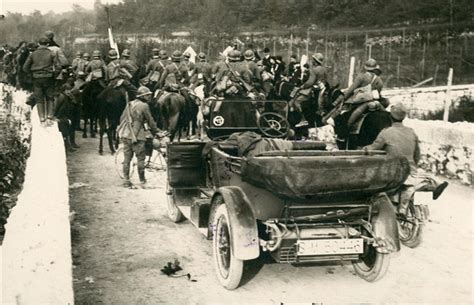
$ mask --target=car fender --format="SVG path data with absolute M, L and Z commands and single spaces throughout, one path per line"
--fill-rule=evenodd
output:
M 387 253 L 396 252 L 400 251 L 400 244 L 397 220 L 395 210 L 393 205 L 388 197 L 385 193 L 382 193 L 377 195 L 372 199 L 374 203 L 374 209 L 379 212 L 373 216 L 372 221 L 373 230 L 380 246 L 376 248 L 378 252 Z
M 227 207 L 230 224 L 229 223 L 232 239 L 232 250 L 235 257 L 242 260 L 248 260 L 256 258 L 260 255 L 258 232 L 256 220 L 247 197 L 240 187 L 230 186 L 218 188 L 212 198 L 211 217 L 210 221 L 211 223 L 214 212 L 218 205 L 215 199 L 218 195 L 222 196 Z M 209 233 L 213 234 L 213 230 Z

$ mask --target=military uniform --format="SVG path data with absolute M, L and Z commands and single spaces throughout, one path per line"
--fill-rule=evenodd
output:
M 132 72 L 136 71 L 136 68 L 127 62 L 122 60 L 114 59 L 107 65 L 106 70 L 106 78 L 110 86 L 116 86 L 119 81 L 122 80 L 122 84 L 126 89 L 131 99 L 132 99 L 136 96 L 137 88 L 129 81 L 133 76 Z
M 86 67 L 85 72 L 89 75 L 88 78 L 91 81 L 99 81 L 102 86 L 105 87 L 104 81 L 106 73 L 107 68 L 104 61 L 101 59 L 96 59 L 98 58 L 91 60 Z
M 172 62 L 166 66 L 161 77 L 160 82 L 161 86 L 168 86 L 172 84 L 176 84 L 180 85 L 189 84 L 188 67 L 178 62 Z
M 414 192 L 421 186 L 423 186 L 423 191 L 433 191 L 433 199 L 437 199 L 447 185 L 446 181 L 440 185 L 431 175 L 419 172 L 417 166 L 420 159 L 420 151 L 418 138 L 413 129 L 403 125 L 402 121 L 406 115 L 403 105 L 400 103 L 393 105 L 391 112 L 392 118 L 396 120 L 391 126 L 381 131 L 374 142 L 363 149 L 372 150 L 384 150 L 390 155 L 402 156 L 407 159 L 410 167 L 410 175 L 404 183 L 405 187 L 400 194 L 400 199 L 399 212 L 404 214 Z
M 139 178 L 142 183 L 146 182 L 145 177 L 145 160 L 146 156 L 145 145 L 148 133 L 151 132 L 152 136 L 156 134 L 158 130 L 155 122 L 153 118 L 148 104 L 140 99 L 135 99 L 128 104 L 121 116 L 121 128 L 119 128 L 119 135 L 124 145 L 124 154 L 123 171 L 125 179 L 129 183 L 130 175 L 129 177 L 130 163 L 134 154 L 136 155 Z M 131 120 L 130 125 L 123 127 L 125 122 L 128 122 L 130 113 Z M 132 131 L 135 136 L 137 141 L 135 142 L 132 141 Z M 149 131 L 145 130 L 145 123 L 149 126 Z M 142 89 L 142 86 L 139 90 L 139 93 Z M 147 89 L 149 91 L 148 95 L 152 93 Z

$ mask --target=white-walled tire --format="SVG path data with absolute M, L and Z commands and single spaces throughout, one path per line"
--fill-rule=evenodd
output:
M 232 234 L 230 230 L 230 226 L 228 212 L 225 203 L 219 206 L 216 211 L 212 222 L 213 232 L 213 257 L 216 274 L 218 279 L 222 286 L 229 290 L 232 290 L 238 287 L 242 278 L 244 266 L 244 261 L 236 258 L 233 253 L 232 244 Z

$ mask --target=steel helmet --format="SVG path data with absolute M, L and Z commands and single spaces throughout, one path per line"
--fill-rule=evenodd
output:
M 124 49 L 122 53 L 122 56 L 125 57 L 130 57 L 131 53 L 129 49 Z
M 76 54 L 75 55 L 79 57 L 83 55 L 82 54 L 81 51 L 76 51 Z
M 192 55 L 188 52 L 184 52 L 183 54 L 184 58 L 188 58 L 188 60 L 191 56 Z
M 380 70 L 380 66 L 378 65 L 376 60 L 372 58 L 371 58 L 367 60 L 364 66 L 365 70 L 368 71 Z
M 161 51 L 157 48 L 153 48 L 152 51 L 153 54 L 157 54 Z
M 254 58 L 254 52 L 251 50 L 249 49 L 245 51 L 244 54 L 244 58 L 248 60 L 253 60 Z
M 114 49 L 112 49 L 108 51 L 108 57 L 111 59 L 116 59 L 118 58 L 118 54 L 116 50 Z
M 205 60 L 206 58 L 206 54 L 204 52 L 200 52 L 198 55 L 198 58 L 201 60 Z
M 229 52 L 228 56 L 230 60 L 235 61 L 239 61 L 241 58 L 241 52 L 238 50 L 233 50 Z
M 42 37 L 38 40 L 38 44 L 41 45 L 48 45 L 49 43 L 49 42 L 48 38 L 44 37 Z
M 167 51 L 165 50 L 160 50 L 159 53 L 160 58 L 162 59 L 166 59 L 168 58 Z
M 82 58 L 87 59 L 91 58 L 90 57 L 90 54 L 86 52 L 86 54 L 85 52 L 82 56 Z
M 182 56 L 181 52 L 176 50 L 176 51 L 173 52 L 171 58 L 172 56 L 172 60 L 175 61 L 179 61 L 181 58 L 181 54 Z
M 140 86 L 137 91 L 137 95 L 136 96 L 137 98 L 140 97 L 148 95 L 151 95 L 152 94 L 151 90 L 147 87 L 143 86 Z
M 322 64 L 324 60 L 324 57 L 322 53 L 316 53 L 312 55 L 312 59 L 320 64 Z
M 101 56 L 101 52 L 98 50 L 94 50 L 92 54 L 93 57 L 96 58 L 100 58 Z
M 47 30 L 44 35 L 45 35 L 45 37 L 49 39 L 53 39 L 54 37 L 54 32 L 50 31 L 52 30 Z

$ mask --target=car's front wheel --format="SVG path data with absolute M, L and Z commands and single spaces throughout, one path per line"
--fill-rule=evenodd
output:
M 227 207 L 226 207 L 225 203 L 219 206 L 215 212 L 212 224 L 213 230 L 213 258 L 217 277 L 220 283 L 227 289 L 232 290 L 238 287 L 241 281 L 244 267 L 244 261 L 239 259 L 234 256 L 232 246 L 232 241 L 233 237 L 231 232 Z

